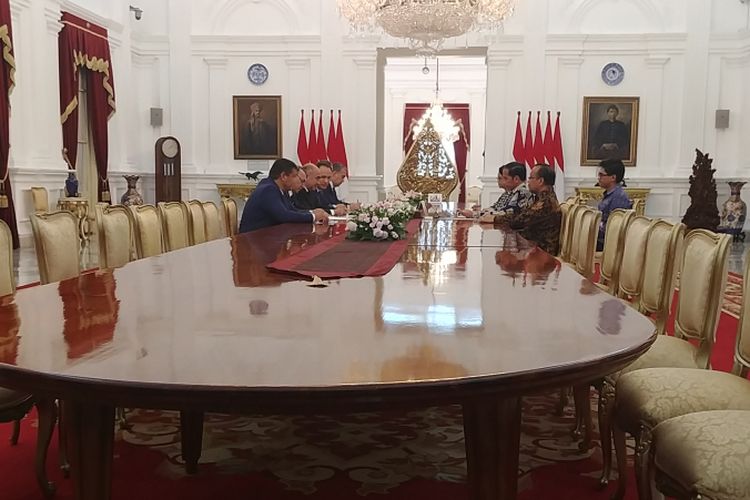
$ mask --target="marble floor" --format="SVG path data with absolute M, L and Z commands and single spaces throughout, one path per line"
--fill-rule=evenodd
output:
M 33 246 L 20 248 L 14 251 L 14 267 L 17 286 L 22 286 L 40 281 L 35 253 Z M 742 275 L 744 270 L 744 266 L 745 258 L 750 247 L 750 241 L 741 243 L 733 243 L 730 248 L 728 271 Z M 98 262 L 95 238 L 92 238 L 91 247 L 86 250 L 84 256 L 84 268 L 90 269 L 96 267 Z

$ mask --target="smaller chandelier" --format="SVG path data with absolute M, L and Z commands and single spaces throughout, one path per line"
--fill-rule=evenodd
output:
M 516 0 L 338 0 L 340 14 L 347 19 L 355 32 L 370 32 L 379 29 L 392 36 L 407 39 L 410 47 L 423 56 L 434 56 L 440 50 L 445 39 L 458 36 L 473 30 L 494 29 L 500 26 L 504 20 L 512 14 Z
M 460 131 L 458 126 L 451 116 L 443 107 L 441 103 L 436 101 L 432 105 L 423 115 L 412 128 L 413 138 L 415 140 L 422 131 L 429 119 L 433 127 L 441 138 L 443 142 L 452 143 L 458 140 Z

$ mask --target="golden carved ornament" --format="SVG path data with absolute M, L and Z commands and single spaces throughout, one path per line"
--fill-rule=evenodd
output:
M 427 120 L 422 130 L 414 142 L 397 173 L 397 183 L 400 189 L 404 192 L 413 190 L 424 194 L 435 193 L 441 193 L 444 199 L 448 199 L 451 193 L 458 186 L 458 179 L 457 170 L 444 148 L 440 136 L 434 128 L 430 120 Z

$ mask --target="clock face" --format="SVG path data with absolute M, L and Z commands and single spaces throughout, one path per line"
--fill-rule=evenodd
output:
M 179 148 L 178 144 L 176 140 L 171 138 L 169 138 L 163 141 L 161 147 L 163 155 L 169 158 L 173 158 L 177 155 Z
M 620 64 L 616 63 L 607 63 L 602 70 L 601 76 L 603 81 L 608 85 L 613 86 L 617 85 L 623 81 L 624 77 L 624 69 Z
M 268 70 L 263 64 L 257 63 L 250 66 L 247 73 L 248 78 L 250 82 L 256 85 L 261 85 L 267 81 L 269 74 Z

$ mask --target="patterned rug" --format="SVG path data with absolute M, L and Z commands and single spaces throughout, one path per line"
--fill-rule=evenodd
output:
M 723 306 L 723 310 L 735 318 L 739 318 L 741 309 L 743 281 L 743 276 L 730 272 L 728 275 L 727 282 L 724 294 Z

